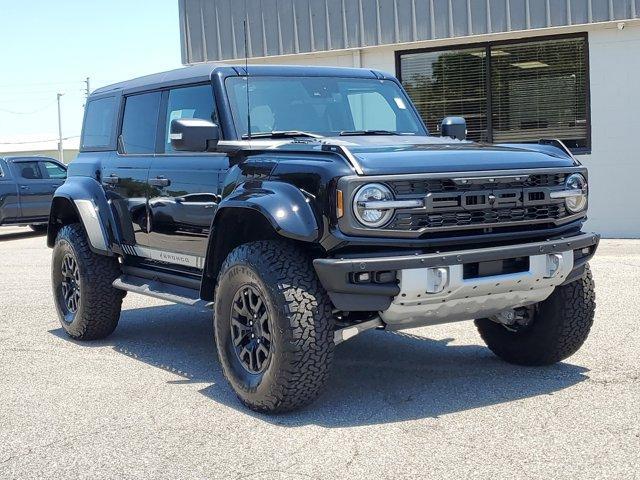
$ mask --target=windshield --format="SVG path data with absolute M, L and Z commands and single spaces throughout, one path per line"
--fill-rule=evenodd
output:
M 278 77 L 256 76 L 249 79 L 249 101 L 251 108 L 251 135 L 275 132 L 305 132 L 325 136 L 365 133 L 422 135 L 426 133 L 403 92 L 394 81 L 385 80 L 332 77 Z M 247 83 L 245 77 L 230 77 L 225 81 L 238 136 L 246 138 L 248 132 L 247 123 Z

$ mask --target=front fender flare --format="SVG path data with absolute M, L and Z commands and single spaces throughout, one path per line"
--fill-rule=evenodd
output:
M 246 183 L 240 186 L 220 203 L 213 220 L 212 227 L 216 226 L 217 220 L 226 209 L 237 208 L 243 208 L 255 210 L 262 214 L 269 222 L 278 234 L 291 239 L 307 242 L 317 241 L 319 237 L 318 221 L 310 204 L 311 199 L 293 185 L 280 182 L 266 181 L 257 183 Z

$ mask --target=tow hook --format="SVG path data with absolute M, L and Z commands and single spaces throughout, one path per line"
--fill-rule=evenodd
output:
M 341 343 L 365 331 L 376 328 L 380 328 L 384 327 L 384 324 L 378 315 L 376 317 L 370 320 L 343 328 L 339 329 L 334 332 L 334 344 L 336 345 Z

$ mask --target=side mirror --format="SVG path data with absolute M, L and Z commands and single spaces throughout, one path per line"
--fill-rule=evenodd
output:
M 454 138 L 460 140 L 465 140 L 467 131 L 466 122 L 463 117 L 446 117 L 441 124 L 441 136 Z
M 220 139 L 220 131 L 218 126 L 210 121 L 201 119 L 182 118 L 172 120 L 170 126 L 170 139 L 172 147 L 177 151 L 205 152 L 214 149 L 217 145 Z

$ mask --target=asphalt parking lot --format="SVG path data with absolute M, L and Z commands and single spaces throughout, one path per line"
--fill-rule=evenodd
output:
M 604 241 L 592 265 L 597 287 L 597 316 L 593 332 L 582 350 L 562 364 L 546 368 L 513 367 L 498 360 L 484 347 L 471 322 L 401 333 L 369 332 L 338 347 L 333 377 L 326 393 L 312 406 L 293 414 L 268 417 L 251 413 L 242 407 L 222 378 L 213 347 L 210 314 L 134 295 L 127 296 L 119 328 L 108 340 L 83 345 L 65 338 L 55 315 L 50 294 L 49 271 L 50 254 L 43 236 L 31 234 L 28 229 L 0 228 L 0 478 L 221 478 L 284 479 L 313 478 L 444 478 L 627 479 L 640 477 L 640 241 Z

